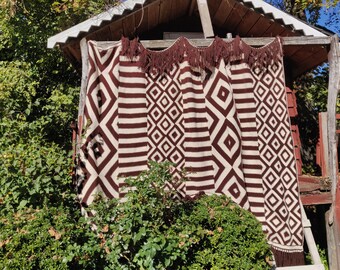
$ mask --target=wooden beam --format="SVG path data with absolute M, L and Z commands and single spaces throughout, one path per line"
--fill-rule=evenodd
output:
M 331 44 L 328 57 L 329 61 L 329 74 L 328 97 L 327 111 L 328 113 L 328 141 L 329 163 L 329 176 L 332 183 L 332 187 L 331 191 L 332 195 L 332 205 L 330 210 L 328 223 L 330 224 L 329 232 L 332 236 L 333 241 L 332 246 L 327 247 L 330 249 L 334 249 L 335 254 L 340 254 L 340 195 L 338 179 L 337 149 L 336 130 L 336 106 L 338 94 L 340 90 L 340 48 L 338 36 L 334 35 L 331 39 Z M 340 270 L 340 259 L 337 255 L 329 257 L 330 264 L 332 269 Z
M 332 197 L 330 192 L 321 192 L 323 193 L 309 194 L 301 194 L 300 197 L 301 201 L 303 205 L 320 205 L 331 204 L 332 200 Z
M 331 187 L 327 177 L 322 177 L 313 176 L 305 175 L 299 175 L 298 178 L 300 193 L 310 192 L 317 191 L 322 191 L 322 192 L 326 191 L 330 191 Z
M 331 41 L 331 37 L 313 37 L 297 36 L 299 37 L 293 36 L 295 37 L 281 37 L 283 46 L 306 45 L 326 45 L 324 46 L 330 45 Z M 161 49 L 169 47 L 177 40 L 174 39 L 170 40 L 142 40 L 140 41 L 145 48 L 154 49 Z M 271 42 L 276 38 L 272 37 L 261 37 L 259 38 L 241 38 L 244 42 L 251 46 L 262 46 L 266 45 Z M 212 38 L 208 39 L 190 39 L 190 43 L 198 47 L 206 47 L 210 45 L 213 40 Z M 107 47 L 111 46 L 113 41 L 98 41 L 97 44 L 99 44 L 101 48 L 105 49 Z M 223 41 L 230 42 L 233 40 L 232 38 L 227 38 Z
M 214 37 L 214 33 L 210 16 L 207 0 L 197 0 L 197 3 L 201 21 L 202 26 L 205 38 L 209 38 Z
M 337 100 L 338 94 L 340 90 L 340 51 L 339 40 L 338 36 L 335 35 L 331 37 L 331 44 L 329 53 L 328 57 L 329 63 L 329 80 L 328 89 L 327 116 L 328 150 L 329 161 L 328 168 L 329 177 L 332 183 L 332 187 L 331 191 L 333 200 L 329 223 L 332 224 L 334 220 L 334 213 L 336 206 L 336 196 L 339 196 L 340 194 L 338 190 L 338 178 L 337 151 L 336 128 L 336 112 Z
M 327 116 L 327 112 L 322 112 L 320 113 L 319 114 L 319 135 L 321 155 L 322 159 L 320 165 L 323 178 L 324 177 L 328 177 L 329 175 L 329 164 L 328 137 L 328 131 L 327 124 L 328 126 Z
M 329 269 L 332 270 L 338 270 L 340 266 L 338 261 L 339 259 L 337 243 L 336 238 L 336 228 L 334 224 L 334 222 L 331 226 L 329 223 L 330 216 L 329 218 L 330 212 L 330 210 L 328 210 L 325 215 L 326 225 L 327 248 L 328 252 Z
M 282 41 L 284 46 L 297 45 L 330 45 L 330 37 L 308 37 L 302 36 L 300 37 L 282 37 Z M 153 49 L 157 49 L 166 48 L 172 45 L 176 40 L 153 40 L 149 41 L 145 40 L 140 42 L 147 48 Z M 259 38 L 242 38 L 242 40 L 251 46 L 263 46 L 271 42 L 276 38 L 273 37 L 263 37 Z M 194 45 L 198 47 L 205 47 L 210 45 L 212 39 L 191 39 L 190 42 Z M 233 41 L 231 39 L 223 39 L 227 42 Z

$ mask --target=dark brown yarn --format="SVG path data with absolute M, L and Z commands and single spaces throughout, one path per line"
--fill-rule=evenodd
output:
M 294 266 L 305 265 L 305 262 L 304 255 L 303 251 L 299 252 L 287 252 L 272 248 L 272 252 L 274 255 L 276 266 L 277 267 L 283 267 Z
M 196 47 L 191 44 L 187 38 L 181 37 L 174 42 L 169 48 L 159 51 L 146 49 L 136 38 L 132 40 L 122 37 L 122 48 L 121 55 L 127 56 L 133 61 L 134 57 L 138 57 L 139 66 L 147 72 L 154 72 L 160 74 L 170 71 L 174 64 L 183 62 L 184 58 L 188 60 L 189 64 L 194 68 L 207 69 L 217 66 L 222 59 L 227 63 L 234 61 L 239 61 L 247 63 L 252 68 L 265 68 L 272 63 L 278 61 L 282 56 L 281 40 L 277 37 L 274 41 L 262 47 L 258 48 L 251 47 L 238 36 L 230 42 L 225 42 L 220 38 L 216 37 L 208 47 L 202 48 Z

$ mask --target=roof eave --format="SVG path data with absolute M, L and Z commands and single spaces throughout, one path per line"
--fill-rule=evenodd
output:
M 54 48 L 58 44 L 64 44 L 71 38 L 75 38 L 79 37 L 81 33 L 88 33 L 92 27 L 101 27 L 102 23 L 111 21 L 115 16 L 121 16 L 124 12 L 129 11 L 133 11 L 136 5 L 140 5 L 144 4 L 147 0 L 127 0 L 118 5 L 107 10 L 70 28 L 55 35 L 47 39 L 47 48 Z

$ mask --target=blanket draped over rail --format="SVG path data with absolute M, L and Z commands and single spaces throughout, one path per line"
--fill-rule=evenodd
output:
M 229 43 L 217 38 L 206 48 L 195 48 L 186 38 L 180 38 L 170 47 L 162 51 L 152 51 L 145 48 L 136 40 L 123 39 L 103 48 L 95 41 L 88 42 L 89 58 L 89 68 L 83 120 L 80 124 L 82 131 L 79 155 L 80 175 L 78 183 L 80 188 L 79 198 L 84 206 L 93 202 L 93 195 L 101 191 L 109 198 L 124 196 L 124 177 L 135 176 L 147 168 L 147 160 L 162 161 L 168 160 L 176 164 L 173 173 L 176 179 L 184 168 L 187 172 L 188 181 L 175 186 L 181 196 L 194 195 L 202 191 L 208 194 L 221 193 L 229 196 L 242 207 L 252 212 L 263 225 L 278 265 L 296 265 L 302 262 L 303 236 L 296 167 L 288 113 L 283 69 L 281 44 L 279 38 L 261 48 L 252 48 L 238 38 Z

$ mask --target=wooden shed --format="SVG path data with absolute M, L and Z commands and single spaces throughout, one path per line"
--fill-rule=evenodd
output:
M 160 50 L 173 46 L 174 43 L 183 46 L 192 46 L 200 59 L 209 53 L 202 53 L 199 48 L 210 48 L 216 44 L 241 44 L 242 48 L 267 46 L 267 56 L 269 55 L 268 48 L 277 41 L 275 37 L 279 36 L 283 52 L 284 75 L 287 98 L 287 107 L 290 118 L 298 117 L 292 83 L 295 78 L 326 62 L 329 62 L 330 74 L 328 101 L 327 123 L 323 128 L 324 132 L 323 139 L 327 146 L 323 153 L 323 163 L 327 162 L 328 172 L 327 178 L 332 184 L 330 191 L 309 193 L 311 191 L 320 190 L 324 179 L 302 175 L 301 164 L 299 134 L 298 127 L 293 125 L 290 130 L 293 138 L 294 153 L 300 185 L 301 199 L 303 204 L 331 204 L 328 218 L 329 258 L 332 269 L 340 269 L 339 253 L 340 233 L 340 196 L 338 179 L 336 129 L 336 101 L 340 87 L 340 50 L 338 37 L 329 32 L 310 25 L 272 6 L 261 0 L 126 0 L 120 4 L 94 17 L 49 38 L 48 43 L 49 48 L 59 47 L 68 59 L 77 69 L 82 70 L 82 84 L 80 96 L 79 117 L 78 122 L 83 124 L 84 118 L 84 110 L 89 77 L 89 60 L 90 56 L 87 41 L 94 41 L 95 46 L 99 45 L 99 50 L 105 51 L 112 47 L 112 41 L 120 41 L 122 36 L 132 39 L 138 36 L 140 45 L 132 45 L 132 41 L 127 41 L 127 51 L 133 47 L 138 51 L 149 51 L 148 58 L 153 56 L 152 50 Z M 294 267 L 284 266 L 276 269 L 324 269 L 321 263 L 310 228 L 310 224 L 305 215 L 302 206 L 302 218 L 305 238 L 312 256 L 314 266 L 306 266 Z M 256 49 L 249 48 L 252 54 L 256 54 Z M 137 56 L 130 52 L 130 57 Z M 79 133 L 83 129 L 80 124 Z M 78 141 L 82 137 L 78 134 Z M 220 38 L 217 42 L 215 36 Z

